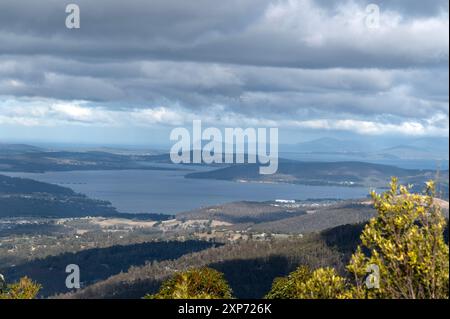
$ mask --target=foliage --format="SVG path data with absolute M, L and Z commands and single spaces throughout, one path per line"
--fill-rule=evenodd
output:
M 51 296 L 57 293 L 62 293 L 68 291 L 64 281 L 67 276 L 65 269 L 68 264 L 77 264 L 83 271 L 83 284 L 88 285 L 128 270 L 130 266 L 139 266 L 143 265 L 150 260 L 154 262 L 175 259 L 189 253 L 200 251 L 212 247 L 214 244 L 202 241 L 194 241 L 191 240 L 182 242 L 171 241 L 165 242 L 152 242 L 128 245 L 116 245 L 111 247 L 88 249 L 72 253 L 65 253 L 54 256 L 49 256 L 45 258 L 38 258 L 22 264 L 9 268 L 4 274 L 11 280 L 16 280 L 25 275 L 29 276 L 36 280 L 43 285 L 40 296 L 45 297 Z
M 274 282 L 272 289 L 266 297 L 268 299 L 331 299 L 344 297 L 347 284 L 345 279 L 339 276 L 333 268 L 320 268 L 312 272 L 308 267 L 303 266 L 300 267 L 286 278 L 277 278 Z
M 270 289 L 274 278 L 287 275 L 301 265 L 307 265 L 312 269 L 328 266 L 336 268 L 338 272 L 345 271 L 346 262 L 341 261 L 342 255 L 327 246 L 323 239 L 318 234 L 309 234 L 301 238 L 279 239 L 271 241 L 264 241 L 250 240 L 208 249 L 185 255 L 177 259 L 157 261 L 141 266 L 132 267 L 126 272 L 112 276 L 105 280 L 91 285 L 79 291 L 70 294 L 72 298 L 140 298 L 146 294 L 153 294 L 158 292 L 162 282 L 171 277 L 174 269 L 181 271 L 194 268 L 209 267 L 224 273 L 227 280 L 236 298 L 249 299 L 262 298 Z M 243 269 L 252 269 L 243 273 Z
M 149 295 L 144 298 L 151 299 L 232 299 L 232 291 L 225 279 L 223 274 L 213 269 L 204 267 L 199 269 L 192 269 L 182 273 L 178 273 L 172 278 L 163 283 L 158 293 L 154 295 Z
M 5 290 L 0 291 L 0 299 L 34 299 L 37 295 L 41 287 L 41 286 L 33 281 L 27 277 L 22 277 L 18 282 L 11 284 L 7 285 Z
M 449 270 L 449 249 L 444 240 L 443 232 L 446 224 L 439 207 L 434 202 L 434 182 L 428 182 L 425 194 L 410 194 L 406 186 L 399 186 L 395 177 L 391 183 L 390 190 L 381 195 L 373 193 L 372 197 L 379 216 L 371 220 L 364 230 L 361 236 L 362 244 L 353 256 L 347 269 L 353 274 L 355 281 L 355 286 L 353 290 L 354 297 L 361 298 L 407 298 L 411 299 L 448 298 Z M 363 282 L 367 269 L 371 265 L 379 266 L 380 273 L 380 289 L 366 289 Z M 364 255 L 363 250 L 369 252 Z
M 380 196 L 373 191 L 372 196 L 378 215 L 366 225 L 361 235 L 361 242 L 346 268 L 352 276 L 352 282 L 336 275 L 332 268 L 320 268 L 312 272 L 303 266 L 286 278 L 277 279 L 266 298 L 322 299 L 335 298 L 391 298 L 424 299 L 449 298 L 449 249 L 444 239 L 444 233 L 446 222 L 441 213 L 441 208 L 434 202 L 434 182 L 428 182 L 425 194 L 411 194 L 407 187 L 398 185 L 397 179 L 393 177 L 389 190 Z M 374 275 L 371 271 L 379 272 Z
M 266 297 L 268 299 L 296 299 L 299 293 L 299 283 L 303 283 L 311 278 L 311 273 L 310 269 L 306 266 L 301 266 L 295 271 L 290 274 L 286 277 L 279 277 L 274 280 L 272 287 L 272 289 Z

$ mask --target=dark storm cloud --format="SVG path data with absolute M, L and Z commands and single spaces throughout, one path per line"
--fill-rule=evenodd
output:
M 379 5 L 381 12 L 379 29 L 368 28 L 365 22 L 367 1 L 283 0 L 231 0 L 227 1 L 131 0 L 74 0 L 81 8 L 81 30 L 70 30 L 64 27 L 66 2 L 58 0 L 18 0 L 0 2 L 0 96 L 26 104 L 24 98 L 91 102 L 87 107 L 113 110 L 167 108 L 195 114 L 211 111 L 213 118 L 220 118 L 224 112 L 264 120 L 315 120 L 323 118 L 341 120 L 350 119 L 358 121 L 374 120 L 394 124 L 412 120 L 445 128 L 443 120 L 448 119 L 448 1 L 429 1 L 369 1 Z M 109 116 L 74 108 L 73 113 L 81 112 L 84 121 L 90 115 L 103 120 Z M 28 123 L 21 110 L 7 115 Z M 46 114 L 33 100 L 34 114 Z M 58 106 L 50 112 L 61 110 Z
M 366 28 L 361 24 L 349 35 L 343 19 L 355 19 L 357 13 L 345 8 L 345 2 L 339 2 L 340 14 L 328 12 L 310 1 L 289 1 L 247 0 L 218 1 L 204 0 L 191 1 L 161 0 L 152 1 L 134 0 L 125 2 L 117 0 L 75 1 L 81 7 L 82 29 L 75 31 L 64 28 L 64 2 L 56 0 L 39 1 L 27 0 L 2 2 L 0 13 L 0 37 L 3 54 L 45 54 L 81 58 L 122 59 L 126 58 L 188 60 L 195 61 L 316 68 L 325 67 L 405 67 L 413 65 L 441 64 L 447 61 L 446 52 L 437 52 L 439 45 L 431 45 L 430 49 L 436 49 L 437 56 L 427 55 L 427 45 L 409 43 L 411 34 L 401 32 L 384 35 L 385 41 L 369 30 L 356 30 Z M 421 6 L 418 1 L 388 3 L 384 1 L 381 6 L 398 10 L 402 18 L 408 17 L 408 13 L 416 12 Z M 440 14 L 445 6 L 444 1 L 434 1 L 428 6 L 433 9 L 424 17 L 432 17 Z M 377 45 L 388 44 L 399 40 L 398 47 L 386 50 Z M 402 46 L 413 49 L 408 52 L 401 50 Z M 365 4 L 361 2 L 358 9 L 364 10 Z M 341 13 L 347 9 L 349 17 Z M 308 33 L 312 33 L 312 38 L 308 40 Z M 418 33 L 419 38 L 426 35 Z

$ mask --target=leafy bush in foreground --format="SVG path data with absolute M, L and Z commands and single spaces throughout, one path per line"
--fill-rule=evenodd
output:
M 151 299 L 228 299 L 232 298 L 232 292 L 222 273 L 210 268 L 192 269 L 184 272 L 178 273 L 172 278 L 163 283 L 158 293 L 154 295 L 148 295 L 144 298 Z
M 21 278 L 18 282 L 12 284 L 6 285 L 6 284 L 2 276 L 0 278 L 0 299 L 34 299 L 37 295 L 41 287 L 40 285 L 34 282 L 30 278 L 26 277 Z
M 393 179 L 390 190 L 382 195 L 372 194 L 373 199 L 379 216 L 371 220 L 364 230 L 361 236 L 362 246 L 357 249 L 350 262 L 348 269 L 354 276 L 355 282 L 352 292 L 355 297 L 425 299 L 448 298 L 449 270 L 449 250 L 443 235 L 446 223 L 439 206 L 434 203 L 434 184 L 429 181 L 424 195 L 410 193 L 406 187 L 397 185 L 397 180 Z M 380 274 L 380 289 L 366 289 L 363 282 L 366 271 L 370 265 L 378 265 Z M 364 249 L 370 252 L 367 254 L 362 253 Z
M 320 268 L 312 272 L 307 266 L 301 266 L 287 277 L 283 277 L 275 279 L 272 289 L 265 298 L 270 299 L 325 299 L 336 298 L 344 294 L 346 290 L 346 281 L 342 277 L 338 276 L 333 268 Z
M 352 257 L 347 269 L 350 274 L 351 279 L 340 277 L 330 268 L 320 268 L 312 272 L 306 268 L 302 267 L 288 277 L 276 279 L 267 298 L 286 299 L 378 298 L 432 299 L 449 297 L 449 249 L 444 239 L 445 222 L 440 209 L 434 202 L 434 182 L 428 182 L 425 194 L 410 194 L 407 187 L 398 185 L 397 180 L 393 177 L 390 190 L 381 195 L 371 193 L 378 216 L 372 219 L 366 226 L 361 236 L 362 243 Z M 374 269 L 379 273 L 374 276 Z

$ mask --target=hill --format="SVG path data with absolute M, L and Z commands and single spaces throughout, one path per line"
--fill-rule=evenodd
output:
M 119 214 L 113 206 L 109 202 L 91 199 L 84 195 L 76 193 L 71 189 L 51 184 L 36 181 L 29 179 L 11 177 L 0 175 L 0 218 L 5 217 L 22 217 L 26 216 L 43 217 L 57 217 L 106 216 L 110 216 Z
M 374 137 L 361 139 L 340 139 L 326 137 L 295 144 L 283 144 L 279 146 L 282 153 L 296 153 L 298 157 L 306 160 L 306 156 L 320 158 L 327 161 L 339 159 L 344 160 L 344 159 L 356 161 L 381 159 L 428 160 L 444 160 L 448 161 L 449 147 L 449 139 L 445 137 L 434 137 L 414 139 L 401 139 L 387 140 L 383 138 Z
M 29 153 L 40 152 L 44 151 L 44 149 L 37 147 L 25 144 L 10 144 L 0 143 L 0 154 L 4 155 L 7 154 L 18 154 Z
M 282 205 L 278 205 L 274 202 L 253 202 L 245 201 L 243 202 L 235 202 L 201 208 L 177 214 L 176 216 L 178 220 L 216 220 L 232 224 L 249 223 L 255 223 L 268 222 L 291 217 L 298 215 L 306 214 L 306 206 L 291 207 L 289 208 Z
M 278 171 L 272 175 L 263 175 L 259 174 L 259 164 L 245 164 L 235 165 L 210 171 L 190 173 L 185 176 L 189 178 L 214 179 L 225 180 L 255 182 L 288 183 L 322 186 L 331 186 L 364 187 L 373 188 L 384 187 L 390 180 L 392 176 L 398 177 L 401 183 L 408 184 L 414 184 L 415 188 L 413 191 L 420 191 L 426 181 L 436 177 L 436 171 L 430 170 L 417 170 L 400 168 L 393 166 L 360 162 L 304 162 L 289 160 L 280 160 Z M 441 177 L 440 184 L 445 195 L 448 197 L 448 170 L 440 172 Z
M 299 233 L 301 234 L 320 231 L 331 228 L 347 224 L 354 224 L 366 222 L 371 218 L 375 216 L 375 211 L 370 202 L 362 202 L 348 202 L 332 205 L 328 207 L 312 210 L 305 214 L 282 219 L 275 221 L 260 223 L 251 226 L 250 230 L 257 232 L 290 233 Z
M 135 244 L 122 246 L 120 245 L 104 248 L 89 249 L 74 253 L 66 253 L 56 256 L 50 256 L 42 259 L 38 259 L 9 268 L 2 272 L 5 276 L 11 280 L 17 280 L 21 277 L 26 276 L 30 277 L 41 284 L 43 288 L 40 292 L 40 297 L 45 297 L 59 293 L 66 292 L 65 281 L 66 276 L 65 269 L 68 264 L 75 264 L 80 267 L 82 274 L 82 285 L 86 286 L 98 281 L 103 280 L 111 276 L 128 270 L 130 266 L 139 266 L 143 265 L 147 262 L 153 262 L 179 258 L 183 255 L 212 247 L 217 245 L 211 243 L 199 241 L 188 241 L 184 242 L 154 242 Z
M 281 240 L 272 240 L 260 241 L 250 240 L 207 249 L 197 252 L 184 255 L 178 259 L 149 263 L 143 266 L 131 267 L 127 272 L 118 274 L 89 286 L 76 292 L 57 296 L 59 298 L 83 299 L 96 298 L 140 298 L 148 293 L 154 293 L 158 290 L 161 283 L 176 272 L 195 267 L 207 266 L 223 272 L 237 298 L 261 298 L 269 291 L 272 283 L 276 277 L 285 276 L 301 265 L 306 265 L 313 269 L 321 267 L 334 267 L 340 275 L 345 276 L 345 266 L 360 241 L 360 236 L 365 224 L 338 226 L 324 231 L 310 234 L 301 238 L 293 238 Z M 444 234 L 448 244 L 448 224 Z M 241 271 L 247 269 L 252 271 Z
M 247 232 L 260 233 L 293 234 L 303 234 L 322 231 L 331 228 L 347 224 L 354 224 L 366 222 L 376 214 L 371 200 L 365 199 L 357 200 L 312 200 L 289 202 L 272 201 L 262 202 L 236 202 L 202 208 L 177 214 L 176 218 L 181 221 L 191 220 L 212 220 L 224 222 L 229 224 L 221 228 L 237 231 L 243 230 Z M 441 207 L 444 215 L 448 218 L 449 208 L 447 201 L 436 199 L 436 203 Z
M 314 268 L 328 265 L 332 265 L 339 269 L 343 270 L 344 262 L 343 254 L 327 244 L 319 234 L 302 239 L 267 241 L 247 241 L 236 244 L 230 244 L 185 255 L 175 260 L 167 260 L 153 263 L 138 267 L 131 267 L 127 272 L 118 274 L 73 293 L 57 297 L 62 298 L 141 298 L 148 293 L 155 293 L 159 288 L 161 282 L 169 277 L 176 271 L 184 270 L 190 267 L 208 266 L 225 273 L 225 277 L 230 284 L 236 297 L 241 298 L 260 298 L 269 290 L 274 278 L 280 276 L 284 276 L 301 264 L 307 264 Z M 242 269 L 252 269 L 243 273 Z
M 282 145 L 280 148 L 285 151 L 292 151 L 304 153 L 353 153 L 357 154 L 362 152 L 367 151 L 366 144 L 358 141 L 343 140 L 327 137 L 326 137 L 313 140 L 290 145 Z
M 370 204 L 366 199 L 360 200 L 311 200 L 291 202 L 286 203 L 277 201 L 259 202 L 236 202 L 202 208 L 177 214 L 176 218 L 181 221 L 188 220 L 214 220 L 232 224 L 227 228 L 236 229 L 245 229 L 249 231 L 284 233 L 303 233 L 323 230 L 329 228 L 345 224 L 363 222 L 373 217 L 374 211 Z
M 120 153 L 116 152 L 96 151 L 50 151 L 26 145 L 13 145 L 7 144 L 0 147 L 0 171 L 9 172 L 35 172 L 58 171 L 91 170 L 110 170 L 133 169 L 160 170 L 166 170 L 170 168 L 154 165 L 150 165 L 150 163 L 165 163 L 170 162 L 170 158 L 168 154 L 160 155 L 143 155 L 139 153 L 124 152 Z

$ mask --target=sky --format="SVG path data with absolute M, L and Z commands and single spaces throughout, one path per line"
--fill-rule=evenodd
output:
M 191 127 L 193 119 L 201 119 L 205 127 L 280 127 L 280 143 L 294 143 L 320 137 L 394 138 L 449 137 L 449 9 L 447 0 L 379 0 L 375 1 L 279 0 L 194 0 L 73 0 L 69 2 L 58 0 L 1 0 L 0 5 L 0 142 L 14 141 L 115 144 L 168 144 L 170 131 L 175 127 Z M 65 24 L 67 3 L 76 3 L 80 9 L 80 29 L 68 29 Z M 374 18 L 376 13 L 370 3 L 379 9 L 379 19 Z

